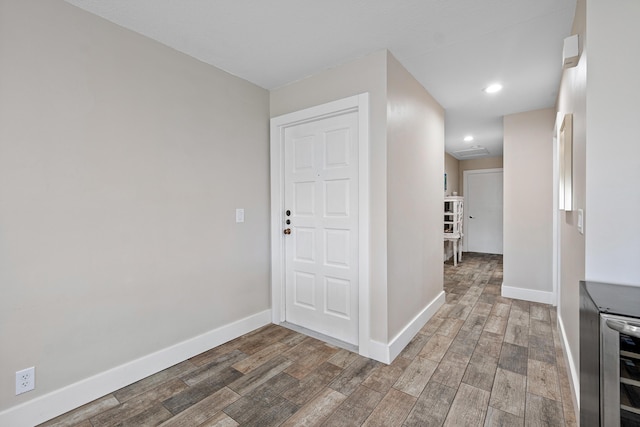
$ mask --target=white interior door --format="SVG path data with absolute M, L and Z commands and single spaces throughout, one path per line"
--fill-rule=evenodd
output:
M 358 344 L 358 122 L 357 111 L 287 127 L 284 131 L 284 209 L 285 227 L 291 231 L 285 237 L 285 318 L 288 322 L 354 345 Z
M 465 213 L 464 238 L 466 251 L 471 252 L 498 254 L 503 254 L 503 169 L 487 169 L 487 170 L 464 171 L 465 187 Z

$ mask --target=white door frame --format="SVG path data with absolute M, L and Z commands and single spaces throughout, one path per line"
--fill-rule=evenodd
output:
M 358 265 L 358 292 L 359 304 L 358 327 L 358 354 L 368 357 L 370 328 L 369 321 L 369 155 L 369 94 L 365 93 L 279 116 L 271 119 L 270 159 L 271 193 L 271 283 L 272 323 L 279 324 L 285 321 L 285 243 L 283 231 L 285 223 L 284 214 L 284 130 L 288 127 L 329 117 L 357 111 L 358 115 L 358 164 L 359 214 L 358 221 L 359 233 L 358 250 L 359 254 Z
M 463 228 L 463 232 L 465 235 L 468 231 L 468 216 L 469 212 L 468 205 L 468 176 L 472 174 L 483 174 L 499 172 L 504 172 L 503 168 L 493 168 L 489 169 L 485 169 L 467 170 L 463 171 L 464 204 Z M 467 239 L 463 237 L 463 251 L 468 253 L 467 244 Z M 503 216 L 503 232 L 504 230 L 504 214 Z M 503 197 L 503 210 L 504 208 L 504 195 Z M 503 248 L 503 254 L 504 252 L 504 246 Z
M 560 287 L 561 279 L 561 224 L 560 226 L 561 217 L 559 209 L 559 187 L 560 183 L 559 168 L 560 155 L 559 150 L 559 137 L 558 137 L 564 116 L 561 112 L 556 113 L 556 120 L 554 128 L 553 143 L 553 216 L 552 239 L 553 244 L 552 251 L 552 267 L 553 303 L 558 309 L 558 315 L 560 310 L 561 291 Z

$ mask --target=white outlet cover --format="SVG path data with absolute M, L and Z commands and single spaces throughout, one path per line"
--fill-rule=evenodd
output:
M 16 395 L 18 395 L 35 389 L 35 367 L 31 367 L 16 372 Z
M 584 213 L 582 209 L 578 209 L 578 214 L 577 227 L 580 234 L 584 234 Z
M 240 208 L 237 208 L 236 211 L 236 223 L 243 223 L 245 218 L 244 209 Z

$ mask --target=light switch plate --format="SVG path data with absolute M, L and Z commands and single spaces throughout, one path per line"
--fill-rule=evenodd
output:
M 580 234 L 584 234 L 584 214 L 582 209 L 578 209 L 578 217 L 577 224 L 578 230 Z
M 237 208 L 236 211 L 236 223 L 243 223 L 244 221 L 244 209 L 240 208 Z

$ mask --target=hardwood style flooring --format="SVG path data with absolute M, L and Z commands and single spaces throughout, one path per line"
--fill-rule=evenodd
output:
M 105 427 L 110 426 L 368 426 L 576 426 L 576 422 L 563 355 L 556 326 L 556 312 L 554 307 L 501 297 L 502 256 L 466 253 L 457 268 L 445 263 L 446 303 L 422 329 L 394 362 L 388 366 L 276 325 L 269 325 L 194 357 L 43 424 L 49 426 Z

